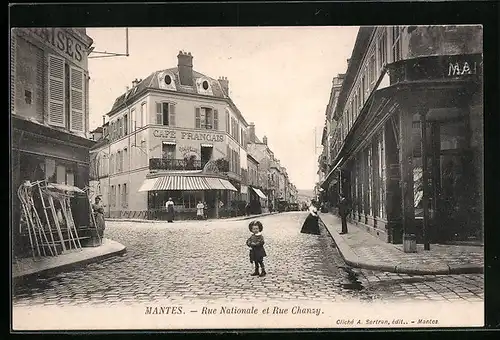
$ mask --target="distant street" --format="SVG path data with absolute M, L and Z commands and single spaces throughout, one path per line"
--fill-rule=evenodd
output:
M 321 237 L 299 233 L 306 212 L 290 212 L 262 217 L 268 257 L 265 260 L 268 275 L 263 278 L 249 276 L 253 268 L 249 261 L 247 248 L 245 242 L 249 234 L 247 221 L 177 221 L 172 224 L 154 223 L 107 222 L 106 236 L 127 246 L 127 253 L 123 256 L 44 278 L 40 278 L 35 282 L 14 289 L 14 306 L 41 304 L 52 305 L 102 303 L 126 303 L 167 299 L 172 301 L 184 303 L 199 301 L 219 302 L 240 300 L 255 301 L 305 300 L 312 301 L 373 300 L 458 300 L 477 301 L 482 299 L 483 275 L 414 276 L 350 269 L 346 267 L 331 239 L 323 229 Z

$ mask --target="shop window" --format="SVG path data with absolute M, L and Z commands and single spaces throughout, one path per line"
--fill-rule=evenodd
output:
M 110 201 L 111 201 L 110 203 L 113 208 L 115 205 L 115 187 L 113 184 L 111 187 Z
M 387 32 L 385 27 L 384 26 L 383 31 L 383 32 L 380 37 L 378 42 L 379 42 L 378 46 L 379 60 L 379 69 L 381 70 L 385 65 L 387 61 Z
M 120 207 L 122 203 L 121 200 L 122 191 L 121 184 L 118 184 L 117 189 L 118 187 L 116 197 L 117 202 L 116 200 L 116 205 Z
M 401 27 L 399 26 L 393 26 L 392 31 L 392 54 L 393 62 L 395 62 L 401 59 Z
M 182 202 L 178 202 L 185 206 L 183 207 L 189 209 L 196 208 L 198 201 L 203 200 L 203 193 L 198 191 L 183 191 L 181 196 Z
M 176 157 L 176 146 L 175 144 L 171 144 L 163 143 L 162 146 L 162 158 L 165 159 L 175 159 Z
M 128 200 L 127 185 L 128 184 L 124 183 L 122 189 L 122 193 L 123 197 L 122 198 L 122 207 L 127 208 L 128 206 Z
M 386 177 L 385 154 L 385 148 L 384 146 L 385 142 L 384 137 L 384 133 L 382 132 L 378 139 L 379 161 L 379 184 L 380 182 L 379 189 L 379 214 L 382 218 L 386 219 L 386 198 L 385 194 L 386 182 Z
M 373 175 L 372 150 L 370 146 L 367 151 L 367 161 L 368 183 L 367 201 L 368 209 L 368 214 L 373 215 L 373 204 L 372 200 L 373 188 Z
M 24 95 L 25 99 L 25 103 L 28 105 L 32 105 L 32 91 L 30 90 L 25 90 L 25 94 Z
M 175 105 L 171 103 L 165 102 L 159 102 L 161 103 L 156 103 L 156 124 L 170 126 L 175 126 Z

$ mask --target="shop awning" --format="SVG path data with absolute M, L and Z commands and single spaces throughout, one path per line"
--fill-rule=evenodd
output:
M 224 179 L 220 179 L 222 183 L 227 190 L 236 191 L 236 192 L 238 191 L 229 181 Z
M 86 192 L 77 187 L 69 185 L 56 183 L 48 183 L 47 186 L 48 189 L 55 189 L 60 191 L 69 192 L 85 193 Z
M 149 191 L 153 190 L 153 188 L 155 184 L 158 179 L 159 178 L 155 178 L 151 179 L 145 179 L 143 183 L 139 189 L 138 191 L 140 192 Z
M 203 177 L 187 176 L 166 176 L 164 177 L 159 177 L 153 188 L 153 190 L 207 190 L 211 189 L 207 182 Z
M 149 179 L 145 179 L 138 191 L 141 192 L 147 191 L 168 190 L 188 190 L 192 191 L 205 190 L 226 190 L 237 191 L 237 189 L 228 181 L 224 179 L 210 177 L 192 176 L 165 176 Z
M 219 178 L 212 178 L 206 177 L 205 179 L 210 187 L 215 190 L 226 190 L 225 186 L 224 186 Z
M 247 194 L 248 192 L 248 186 L 242 185 L 241 184 L 240 192 L 243 194 Z
M 267 199 L 267 197 L 263 194 L 261 190 L 253 187 L 251 187 L 254 192 L 261 198 L 263 199 Z
M 201 147 L 213 147 L 213 144 L 203 143 L 202 142 Z
M 167 145 L 176 145 L 176 141 L 163 141 L 162 144 Z

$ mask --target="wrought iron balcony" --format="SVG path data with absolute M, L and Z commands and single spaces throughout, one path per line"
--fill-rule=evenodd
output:
M 208 161 L 206 160 L 200 160 L 178 159 L 155 158 L 151 158 L 149 161 L 149 169 L 152 170 L 202 170 Z

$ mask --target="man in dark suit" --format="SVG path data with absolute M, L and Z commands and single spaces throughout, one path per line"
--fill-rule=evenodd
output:
M 346 234 L 348 233 L 347 222 L 347 216 L 349 215 L 350 211 L 349 204 L 347 198 L 343 195 L 341 193 L 340 197 L 339 206 L 338 204 L 339 210 L 339 214 L 341 218 L 342 224 L 342 229 L 341 234 Z

